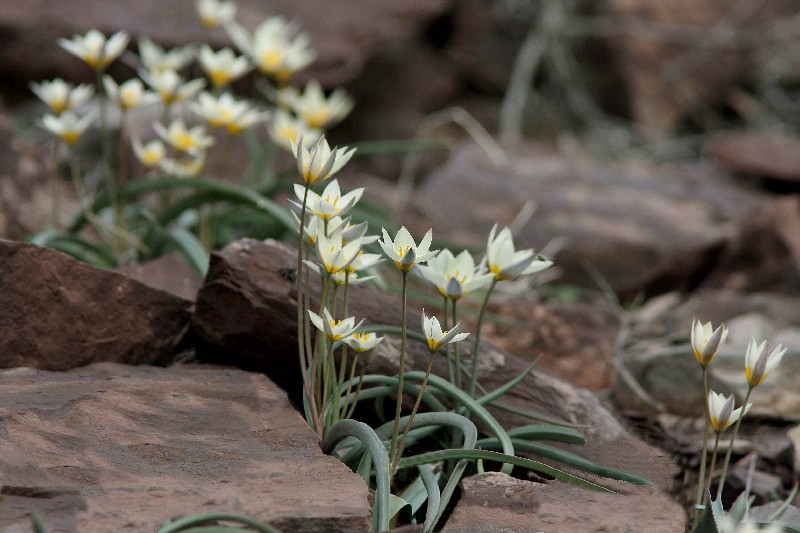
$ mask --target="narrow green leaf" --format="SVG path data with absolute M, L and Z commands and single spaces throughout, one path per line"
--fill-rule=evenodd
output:
M 433 530 L 442 511 L 441 500 L 441 496 L 438 485 L 438 480 L 441 474 L 439 473 L 434 474 L 431 465 L 421 465 L 418 467 L 420 475 L 426 490 L 428 504 L 427 506 L 425 520 L 423 526 L 423 531 L 428 532 Z
M 168 523 L 159 529 L 158 533 L 185 533 L 193 527 L 199 527 L 210 522 L 223 521 L 235 522 L 240 523 L 254 529 L 260 533 L 280 533 L 277 529 L 248 517 L 231 513 L 209 513 L 185 517 Z
M 164 176 L 148 180 L 138 180 L 128 183 L 125 189 L 126 197 L 131 200 L 143 194 L 161 190 L 187 189 L 216 194 L 219 200 L 249 205 L 269 213 L 277 219 L 286 229 L 293 230 L 294 224 L 291 216 L 287 210 L 272 200 L 251 190 L 226 183 L 212 180 L 195 178 L 189 179 L 181 177 Z M 103 194 L 95 200 L 91 207 L 91 212 L 98 212 L 111 204 L 108 194 Z M 70 227 L 70 232 L 77 233 L 86 225 L 87 219 L 82 212 Z
M 411 505 L 402 498 L 393 494 L 390 494 L 390 524 L 392 527 L 396 527 L 400 524 L 405 523 L 409 523 L 413 517 Z
M 533 420 L 544 423 L 566 427 L 579 428 L 588 428 L 589 426 L 585 424 L 575 424 L 555 419 L 525 410 L 497 401 L 490 402 L 490 407 L 515 414 Z
M 399 468 L 407 468 L 423 464 L 427 464 L 454 459 L 486 460 L 530 469 L 550 476 L 577 486 L 599 492 L 616 493 L 615 491 L 536 461 L 511 455 L 485 450 L 459 450 L 450 449 L 424 453 L 409 457 L 402 458 L 399 463 Z
M 571 466 L 607 478 L 620 480 L 639 485 L 651 485 L 651 482 L 637 475 L 600 465 L 579 456 L 543 443 L 533 442 L 511 438 L 516 450 L 534 453 L 543 457 L 554 459 Z M 497 451 L 500 447 L 496 439 L 482 439 L 477 442 L 476 447 Z
M 428 386 L 439 390 L 453 398 L 457 403 L 463 406 L 468 410 L 496 436 L 501 444 L 504 453 L 514 456 L 514 447 L 508 434 L 495 418 L 481 405 L 467 393 L 463 391 L 445 379 L 435 375 L 430 375 L 428 379 Z M 421 382 L 425 377 L 425 373 L 416 371 L 406 373 L 405 379 L 411 382 Z M 509 475 L 513 467 L 509 464 L 503 464 L 502 471 Z
M 575 429 L 561 426 L 543 425 L 526 425 L 513 428 L 508 431 L 509 436 L 516 439 L 537 440 L 547 440 L 579 445 L 585 445 L 586 441 L 585 437 Z

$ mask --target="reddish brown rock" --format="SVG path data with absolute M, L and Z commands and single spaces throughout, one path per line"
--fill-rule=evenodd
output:
M 744 225 L 749 216 L 769 208 L 773 200 L 760 193 L 744 189 L 728 176 L 709 166 L 693 165 L 656 166 L 636 163 L 613 165 L 578 157 L 566 157 L 540 145 L 530 144 L 508 152 L 510 161 L 507 168 L 495 168 L 481 150 L 474 146 L 465 146 L 454 152 L 447 164 L 429 176 L 419 189 L 413 203 L 425 216 L 405 222 L 421 233 L 432 227 L 440 238 L 483 247 L 492 224 L 509 225 L 527 202 L 533 202 L 537 211 L 519 231 L 515 243 L 520 247 L 540 249 L 552 241 L 560 242 L 555 258 L 562 282 L 597 289 L 598 281 L 592 271 L 596 270 L 615 292 L 630 296 L 641 291 L 660 292 L 676 288 L 689 289 L 701 281 Z
M 591 303 L 543 303 L 512 298 L 489 306 L 489 311 L 498 315 L 498 319 L 485 321 L 482 338 L 523 360 L 532 361 L 537 358 L 539 366 L 577 386 L 596 391 L 608 389 L 613 386 L 616 375 L 612 360 L 616 338 L 619 332 L 619 320 L 607 304 Z M 475 324 L 476 320 L 465 318 L 468 331 Z
M 800 182 L 800 137 L 786 134 L 752 131 L 740 131 L 742 132 L 725 133 L 714 137 L 707 146 L 708 153 L 721 166 L 733 173 L 796 183 Z
M 315 435 L 288 402 L 285 393 L 263 376 L 225 368 L 177 366 L 166 369 L 104 363 L 60 373 L 21 369 L 0 372 L 0 460 L 3 482 L 0 504 L 0 530 L 30 532 L 28 513 L 37 510 L 53 531 L 99 533 L 114 531 L 154 531 L 173 518 L 211 512 L 232 512 L 267 522 L 284 532 L 363 532 L 371 524 L 368 491 L 360 478 L 339 461 L 320 452 Z
M 534 531 L 578 531 L 582 532 L 637 531 L 682 532 L 687 524 L 683 508 L 653 487 L 631 487 L 623 494 L 608 494 L 592 492 L 563 483 L 542 484 L 516 479 L 501 473 L 491 472 L 463 479 L 463 493 L 452 515 L 443 530 L 447 533 L 469 533 L 475 531 L 486 533 L 526 533 Z
M 191 302 L 145 286 L 121 274 L 94 268 L 53 250 L 26 243 L 0 240 L 0 278 L 3 282 L 4 303 L 0 308 L 0 368 L 27 366 L 50 370 L 64 370 L 100 361 L 120 362 L 130 364 L 166 364 L 188 328 Z
M 202 278 L 184 259 L 180 253 L 174 252 L 154 260 L 139 264 L 129 265 L 117 268 L 116 270 L 134 280 L 151 288 L 166 292 L 188 301 L 194 301 L 198 290 L 202 284 Z
M 126 4 L 109 3 L 102 0 L 83 0 L 80 8 L 55 0 L 44 0 L 32 4 L 25 0 L 8 0 L 0 13 L 0 24 L 6 37 L 0 47 L 0 69 L 23 80 L 51 77 L 55 74 L 69 78 L 91 79 L 89 68 L 56 46 L 57 39 L 96 28 L 107 33 L 125 30 L 135 37 L 148 36 L 166 46 L 184 45 L 193 42 L 207 42 L 213 46 L 231 46 L 224 30 L 207 31 L 200 23 L 195 11 L 194 2 L 186 1 L 165 3 L 153 1 L 134 2 Z M 369 58 L 403 40 L 412 38 L 430 20 L 443 12 L 450 2 L 444 0 L 411 0 L 400 4 L 385 0 L 350 0 L 333 4 L 311 0 L 277 0 L 266 3 L 255 0 L 239 0 L 238 20 L 251 30 L 267 17 L 279 15 L 298 22 L 311 35 L 313 47 L 318 51 L 318 58 L 309 73 L 327 85 L 339 84 L 355 79 Z

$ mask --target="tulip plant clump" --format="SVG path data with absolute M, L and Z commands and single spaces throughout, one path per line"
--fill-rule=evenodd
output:
M 797 494 L 797 486 L 785 503 L 769 520 L 762 523 L 752 521 L 748 515 L 752 500 L 745 490 L 739 497 L 728 514 L 722 508 L 722 498 L 734 443 L 743 419 L 753 405 L 748 401 L 754 388 L 763 383 L 771 372 L 777 368 L 787 350 L 780 344 L 773 348 L 766 340 L 758 344 L 754 337 L 749 341 L 744 360 L 745 378 L 748 388 L 741 406 L 735 409 L 734 395 L 726 397 L 708 389 L 708 369 L 728 336 L 728 330 L 723 323 L 715 329 L 710 321 L 705 324 L 695 318 L 691 328 L 691 343 L 696 360 L 700 364 L 706 401 L 705 406 L 703 445 L 700 453 L 701 459 L 694 519 L 692 531 L 696 533 L 740 533 L 752 531 L 800 531 L 798 526 L 780 525 L 777 521 Z M 710 491 L 722 433 L 733 425 L 718 483 L 716 497 L 712 500 Z M 710 465 L 707 469 L 709 432 L 714 431 L 714 441 Z
M 207 267 L 209 250 L 240 236 L 282 237 L 294 230 L 292 217 L 270 198 L 286 188 L 272 168 L 277 150 L 287 151 L 301 134 L 308 144 L 347 116 L 354 102 L 341 88 L 327 96 L 314 79 L 303 88 L 292 85 L 295 75 L 312 63 L 316 56 L 308 36 L 293 23 L 279 16 L 267 18 L 252 35 L 236 21 L 236 4 L 217 0 L 198 0 L 199 21 L 208 28 L 225 28 L 237 50 L 226 47 L 216 51 L 207 45 L 192 45 L 166 50 L 146 37 L 138 40 L 138 56 L 127 50 L 131 40 L 124 30 L 107 37 L 97 30 L 58 41 L 61 48 L 84 62 L 94 75 L 95 84 L 75 85 L 59 78 L 32 84 L 32 90 L 49 108 L 40 125 L 55 138 L 54 153 L 66 156 L 80 213 L 66 225 L 55 172 L 52 181 L 52 228 L 32 237 L 33 242 L 58 248 L 85 261 L 105 267 L 150 259 L 177 249 L 202 273 Z M 238 184 L 229 171 L 235 143 L 246 143 L 253 157 L 246 176 Z M 86 135 L 94 126 L 100 131 L 102 159 L 96 170 L 85 157 Z M 121 61 L 136 70 L 138 77 L 121 81 L 109 75 L 109 68 Z M 231 84 L 250 75 L 256 98 L 242 98 L 235 93 Z M 118 132 L 118 143 L 108 134 Z M 143 117 L 150 131 L 141 128 Z M 134 179 L 141 170 L 145 179 Z M 131 150 L 137 161 L 129 160 Z
M 291 85 L 295 74 L 313 62 L 315 55 L 307 35 L 281 17 L 268 18 L 251 33 L 236 22 L 236 5 L 226 0 L 197 0 L 200 21 L 209 28 L 224 27 L 238 50 L 188 47 L 166 50 L 146 38 L 138 42 L 139 57 L 126 52 L 130 38 L 122 31 L 108 38 L 96 30 L 59 42 L 63 49 L 84 61 L 94 72 L 96 84 L 75 86 L 60 79 L 33 85 L 33 90 L 52 110 L 40 121 L 66 151 L 81 211 L 74 222 L 62 229 L 58 203 L 53 204 L 53 228 L 33 238 L 105 267 L 175 249 L 183 251 L 201 272 L 207 268 L 207 252 L 223 239 L 225 222 L 244 224 L 248 229 L 269 226 L 278 234 L 296 232 L 297 338 L 305 417 L 326 450 L 354 469 L 374 491 L 373 529 L 382 532 L 405 521 L 420 523 L 426 533 L 434 530 L 468 466 L 483 470 L 483 460 L 501 465 L 503 473 L 520 466 L 595 491 L 610 489 L 558 469 L 517 455 L 518 451 L 539 455 L 598 475 L 639 484 L 648 482 L 632 474 L 607 468 L 540 441 L 584 445 L 585 439 L 574 427 L 501 404 L 501 398 L 523 380 L 534 366 L 497 390 L 487 391 L 480 384 L 481 331 L 489 298 L 498 283 L 535 275 L 554 263 L 530 249 L 517 250 L 510 228 L 493 227 L 489 235 L 484 257 L 478 262 L 468 251 L 434 250 L 432 229 L 418 240 L 405 228 L 370 236 L 367 222 L 356 222 L 353 214 L 364 189 L 343 192 L 336 177 L 356 153 L 356 148 L 330 146 L 324 132 L 348 115 L 354 103 L 340 88 L 327 95 L 315 80 L 299 90 Z M 298 179 L 289 211 L 269 198 L 267 194 L 288 188 L 261 162 L 246 187 L 208 179 L 225 176 L 231 143 L 247 134 L 250 142 L 261 143 L 259 128 L 266 126 L 270 153 L 282 148 L 295 157 Z M 349 286 L 374 280 L 381 262 L 399 274 L 401 285 L 401 327 L 364 323 L 349 306 Z M 419 331 L 407 324 L 409 275 L 425 279 L 441 298 L 441 317 L 421 309 Z M 84 172 L 78 148 L 87 130 L 98 121 L 102 136 L 102 188 Z M 170 521 L 160 533 L 188 532 L 214 521 L 236 522 L 262 532 L 275 530 L 250 518 L 223 513 Z M 363 400 L 393 401 L 394 418 L 375 429 L 352 418 Z M 386 335 L 399 336 L 398 371 L 395 376 L 368 375 L 366 371 L 377 350 L 389 350 Z M 475 332 L 462 331 L 458 302 L 469 294 L 484 291 Z M 256 87 L 271 98 L 269 106 L 235 96 L 230 83 L 252 72 Z M 490 407 L 510 409 L 538 423 L 505 429 L 489 411 Z M 158 115 L 148 139 L 139 138 L 129 120 L 149 106 Z M 423 372 L 406 369 L 408 342 L 422 341 L 429 355 Z M 122 81 L 108 76 L 107 69 L 120 58 L 138 69 L 139 77 Z M 738 415 L 719 397 L 714 405 L 715 429 L 727 427 Z M 136 181 L 126 160 L 129 145 L 147 176 Z M 109 144 L 112 115 L 118 118 L 119 145 Z M 220 165 L 209 169 L 209 152 L 223 145 Z M 761 380 L 772 367 L 754 362 L 753 381 Z M 446 378 L 432 373 L 436 359 L 446 361 Z M 205 78 L 186 78 L 195 59 Z M 411 412 L 403 413 L 404 398 L 414 399 Z M 312 287 L 321 287 L 319 302 L 312 300 Z M 479 440 L 475 420 L 489 435 Z M 96 110 L 83 111 L 92 100 L 97 102 Z M 468 338 L 472 349 L 461 347 Z
M 469 462 L 487 460 L 499 463 L 508 474 L 513 466 L 528 468 L 596 491 L 608 489 L 541 463 L 517 456 L 515 450 L 537 453 L 595 473 L 636 483 L 647 483 L 636 476 L 599 467 L 575 455 L 535 442 L 543 439 L 582 444 L 583 438 L 574 428 L 549 424 L 529 425 L 506 431 L 486 409 L 521 381 L 533 367 L 508 384 L 487 393 L 479 385 L 480 333 L 489 296 L 497 283 L 532 275 L 550 267 L 554 263 L 530 249 L 516 250 L 510 229 L 491 229 L 484 259 L 477 262 L 468 251 L 432 250 L 432 229 L 417 241 L 404 226 L 393 237 L 384 227 L 381 237 L 369 235 L 366 223 L 355 224 L 349 214 L 364 193 L 360 188 L 343 194 L 336 175 L 354 154 L 349 147 L 331 148 L 324 136 L 310 142 L 301 136 L 292 146 L 301 183 L 295 185 L 294 215 L 297 228 L 297 334 L 306 420 L 321 438 L 323 449 L 350 465 L 376 490 L 373 529 L 383 531 L 396 524 L 404 511 L 419 517 L 425 531 L 433 531 Z M 376 324 L 367 326 L 350 311 L 349 286 L 374 278 L 375 267 L 386 260 L 401 277 L 400 328 Z M 408 280 L 414 274 L 427 281 L 442 298 L 442 320 L 422 310 L 420 331 L 413 331 L 408 324 Z M 469 336 L 458 320 L 458 301 L 468 293 L 485 290 L 471 355 L 462 360 L 460 346 Z M 351 418 L 359 400 L 388 399 L 394 402 L 394 419 L 375 429 Z M 389 334 L 399 336 L 398 373 L 393 377 L 366 375 L 366 368 Z M 429 354 L 424 371 L 407 371 L 406 360 L 409 339 L 423 342 Z M 406 456 L 408 446 L 424 442 L 450 442 L 452 447 Z M 448 370 L 446 379 L 431 373 L 437 356 L 445 358 Z M 318 279 L 322 291 L 318 308 L 311 309 L 312 280 Z M 492 437 L 478 440 L 474 418 L 490 429 Z M 403 415 L 403 396 L 415 398 L 410 413 Z M 367 251 L 375 241 L 383 252 L 383 256 Z M 327 181 L 320 194 L 312 190 Z M 424 403 L 430 412 L 419 412 Z

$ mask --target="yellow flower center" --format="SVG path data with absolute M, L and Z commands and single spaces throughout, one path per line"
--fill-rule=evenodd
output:
M 136 90 L 130 87 L 126 87 L 120 91 L 120 98 L 121 106 L 125 109 L 130 109 L 136 106 L 138 100 L 139 94 Z
M 68 144 L 72 146 L 77 143 L 81 136 L 81 132 L 74 130 L 69 130 L 71 131 L 66 131 L 61 134 L 61 138 Z
M 262 53 L 259 68 L 265 73 L 279 73 L 279 68 L 282 64 L 284 60 L 284 53 L 280 50 L 267 50 Z
M 60 99 L 52 100 L 49 104 L 50 106 L 57 115 L 61 114 L 65 111 L 69 109 L 69 105 L 67 99 L 63 98 L 58 98 Z
M 188 132 L 184 131 L 180 131 L 175 133 L 172 137 L 174 142 L 177 149 L 187 152 L 196 149 L 199 145 L 197 139 L 192 135 Z
M 231 81 L 232 77 L 230 71 L 223 69 L 213 69 L 209 72 L 209 76 L 212 82 L 216 86 L 222 86 L 226 85 Z
M 157 150 L 154 149 L 150 150 L 146 150 L 142 155 L 142 163 L 146 166 L 150 167 L 155 166 L 163 159 L 163 154 Z
M 312 128 L 319 129 L 323 128 L 329 120 L 331 114 L 328 106 L 324 106 L 316 109 L 303 112 L 302 117 L 308 126 Z

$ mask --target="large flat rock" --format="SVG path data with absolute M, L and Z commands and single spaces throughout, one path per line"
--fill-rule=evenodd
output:
M 0 505 L 0 532 L 29 532 L 27 514 L 38 509 L 54 532 L 155 531 L 171 518 L 210 512 L 235 512 L 270 523 L 283 531 L 362 532 L 370 526 L 368 491 L 360 478 L 337 460 L 320 452 L 316 436 L 287 401 L 285 393 L 263 376 L 229 368 L 180 366 L 167 368 L 100 363 L 61 374 L 22 368 L 0 372 L 0 477 L 3 483 Z

